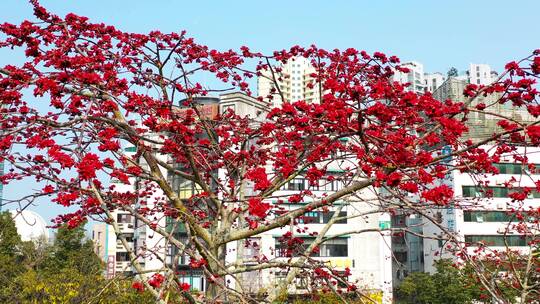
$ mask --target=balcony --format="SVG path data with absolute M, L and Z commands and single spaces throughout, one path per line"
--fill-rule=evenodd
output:
M 134 245 L 133 242 L 128 242 L 128 248 L 126 249 L 120 240 L 117 240 L 116 249 L 116 251 L 123 251 L 132 250 L 134 249 Z
M 131 223 L 118 223 L 119 228 L 120 232 L 125 233 L 134 233 L 134 225 Z

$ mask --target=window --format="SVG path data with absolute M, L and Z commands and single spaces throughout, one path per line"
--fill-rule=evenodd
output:
M 500 235 L 465 235 L 465 242 L 470 246 L 474 246 L 478 243 L 481 242 L 488 246 L 506 246 L 506 244 L 509 246 L 527 246 L 528 242 L 525 236 L 519 235 L 506 235 L 508 236 Z
M 117 217 L 117 222 L 120 223 L 131 223 L 131 215 L 129 214 L 118 214 Z
M 320 245 L 319 250 L 319 257 L 348 257 L 348 243 L 346 238 L 338 238 L 327 241 Z
M 398 262 L 402 263 L 406 263 L 407 261 L 407 252 L 394 252 L 394 256 Z
M 540 172 L 536 172 L 540 169 L 540 164 L 532 164 L 532 166 L 534 170 L 532 173 L 529 167 L 519 163 L 497 163 L 493 165 L 493 166 L 498 169 L 500 174 L 521 174 L 524 172 L 526 172 L 530 174 L 539 174 Z
M 180 233 L 186 233 L 186 228 L 185 223 L 178 219 L 177 219 L 167 216 L 166 219 L 166 231 L 169 232 L 173 232 L 179 234 Z
M 295 178 L 288 183 L 286 187 L 286 190 L 297 191 L 305 190 L 306 188 L 306 180 L 302 178 Z
M 123 234 L 120 236 L 123 236 L 127 242 L 133 242 L 133 234 Z M 119 237 L 118 242 L 121 242 Z
M 117 252 L 116 255 L 116 261 L 119 262 L 123 262 L 130 261 L 129 256 L 127 252 Z
M 180 282 L 187 283 L 190 285 L 191 290 L 205 291 L 205 284 L 204 275 L 202 271 L 200 270 L 190 270 L 188 271 L 182 271 L 180 276 L 179 279 Z
M 299 218 L 299 222 L 305 224 L 319 224 L 320 222 L 320 212 L 315 211 L 313 212 L 308 212 Z
M 391 238 L 392 240 L 392 244 L 406 245 L 406 240 L 404 235 L 398 234 L 394 235 L 393 234 Z
M 186 253 L 182 251 L 180 251 L 178 247 L 171 245 L 170 245 L 168 249 L 168 252 L 166 258 L 166 263 L 171 267 L 174 260 L 177 264 L 177 266 L 180 265 L 187 265 L 191 262 L 191 257 Z M 188 240 L 187 237 L 178 237 L 179 241 L 184 244 L 188 244 Z
M 335 239 L 329 240 L 323 243 L 319 246 L 318 250 L 314 250 L 311 255 L 313 257 L 348 257 L 348 238 L 337 238 Z M 276 256 L 281 257 L 285 257 L 298 256 L 304 254 L 305 250 L 310 246 L 314 239 L 310 238 L 303 238 L 303 243 L 291 248 L 286 247 L 286 244 L 282 244 L 279 238 L 275 238 L 275 244 Z
M 323 222 L 324 223 L 328 223 L 335 213 L 334 211 L 329 211 L 331 212 L 323 213 L 322 212 Z M 345 211 L 341 211 L 338 215 L 339 218 L 346 217 L 343 219 L 339 220 L 334 223 L 338 224 L 346 224 L 347 222 L 347 218 L 346 220 L 347 214 L 347 212 Z
M 320 179 L 319 182 L 318 190 L 321 191 L 337 191 L 342 189 L 343 187 L 344 186 L 343 181 L 335 180 L 330 181 L 327 179 Z
M 509 222 L 514 220 L 514 216 L 506 212 L 502 211 L 464 211 L 464 222 L 477 222 L 479 223 L 484 222 Z
M 173 173 L 169 174 L 174 177 L 173 182 L 173 186 L 176 190 L 177 188 L 178 195 L 180 199 L 189 199 L 195 194 L 199 193 L 201 187 L 197 185 L 193 182 L 189 180 L 183 178 Z
M 309 189 L 315 191 L 336 191 L 341 190 L 344 186 L 344 182 L 340 180 L 334 180 L 328 181 L 330 180 L 324 178 L 317 181 L 317 184 L 311 187 L 307 179 L 301 177 L 297 177 L 287 183 L 282 189 L 283 190 L 298 191 L 305 190 Z
M 308 224 L 324 224 L 328 223 L 335 213 L 335 211 L 324 212 L 318 211 L 311 211 L 313 212 L 308 212 L 303 216 L 299 218 L 299 222 L 301 223 Z M 334 223 L 336 224 L 346 224 L 347 222 L 347 212 L 345 211 L 341 211 L 338 215 L 339 218 L 344 218 L 342 219 L 338 220 Z
M 462 197 L 485 197 L 504 198 L 508 197 L 509 193 L 518 192 L 523 191 L 523 189 L 518 187 L 512 188 L 500 187 L 496 186 L 490 187 L 465 186 L 464 186 L 462 186 Z M 540 192 L 532 189 L 529 195 L 529 198 L 540 198 Z

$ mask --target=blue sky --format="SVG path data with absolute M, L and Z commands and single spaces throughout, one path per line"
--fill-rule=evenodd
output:
M 89 17 L 93 22 L 104 22 L 130 32 L 146 32 L 156 29 L 166 32 L 185 30 L 198 41 L 216 49 L 236 49 L 245 44 L 253 50 L 268 52 L 296 45 L 306 46 L 313 44 L 328 49 L 353 47 L 371 52 L 378 51 L 397 56 L 404 60 L 415 60 L 423 63 L 427 72 L 445 72 L 453 65 L 461 71 L 465 70 L 469 63 L 486 63 L 500 71 L 506 62 L 524 57 L 535 49 L 540 48 L 540 23 L 538 19 L 540 4 L 539 0 L 519 1 L 492 0 L 488 1 L 416 1 L 412 0 L 346 1 L 246 1 L 237 1 L 107 0 L 49 1 L 41 0 L 42 4 L 50 10 L 60 15 L 72 12 Z M 32 17 L 30 4 L 23 0 L 0 0 L 0 22 L 18 22 Z M 33 208 L 48 220 L 63 210 L 45 202 L 41 205 Z M 5 195 L 24 194 L 32 185 L 18 184 L 4 188 Z M 0 66 L 18 59 L 0 51 Z

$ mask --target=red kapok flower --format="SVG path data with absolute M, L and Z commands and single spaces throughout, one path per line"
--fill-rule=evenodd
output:
M 270 208 L 270 204 L 266 203 L 263 203 L 260 198 L 250 198 L 248 201 L 249 207 L 248 205 L 249 214 L 258 217 L 262 219 L 262 218 L 266 217 L 266 213 Z
M 260 167 L 249 170 L 245 175 L 245 177 L 255 183 L 254 188 L 254 190 L 265 190 L 271 185 L 269 181 L 268 180 L 267 175 L 264 168 Z
M 183 282 L 179 284 L 180 289 L 185 292 L 188 292 L 190 290 L 191 286 L 190 284 Z
M 142 282 L 136 281 L 134 283 L 133 281 L 132 288 L 134 289 L 141 293 L 144 291 L 144 284 Z
M 148 284 L 153 287 L 155 288 L 159 288 L 163 282 L 165 278 L 164 277 L 164 276 L 158 273 L 156 273 L 148 280 Z
M 438 205 L 447 205 L 449 201 L 453 196 L 453 190 L 449 187 L 446 185 L 441 185 L 428 190 L 423 192 L 421 197 L 427 201 L 429 201 L 433 202 Z
M 89 153 L 85 155 L 77 166 L 77 170 L 81 179 L 86 180 L 88 180 L 96 177 L 96 171 L 102 169 L 103 165 L 100 161 L 98 156 L 97 155 L 92 153 Z

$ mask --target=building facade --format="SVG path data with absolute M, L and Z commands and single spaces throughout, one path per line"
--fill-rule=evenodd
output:
M 296 57 L 285 64 L 279 65 L 273 74 L 271 70 L 262 71 L 262 75 L 258 79 L 258 95 L 263 97 L 272 96 L 272 106 L 279 106 L 283 101 L 290 102 L 301 100 L 311 103 L 318 103 L 321 99 L 319 86 L 310 75 L 316 71 L 308 59 L 301 57 Z
M 128 252 L 124 245 L 115 232 L 113 226 L 105 223 L 99 223 L 93 225 L 92 232 L 92 238 L 94 245 L 94 251 L 102 260 L 106 265 L 106 270 L 105 270 L 107 278 L 112 278 L 116 276 L 127 276 L 133 274 L 133 270 Z M 127 242 L 129 250 L 134 248 L 134 220 L 132 215 L 124 211 L 117 211 L 112 212 L 121 233 Z
M 433 92 L 443 84 L 447 77 L 445 76 L 441 73 L 437 72 L 433 73 L 426 73 L 424 74 L 425 88 L 427 92 Z
M 406 90 L 414 92 L 420 94 L 422 94 L 427 91 L 428 85 L 425 78 L 424 71 L 424 66 L 420 63 L 415 61 L 411 61 L 400 64 L 401 66 L 409 69 L 409 73 L 405 73 L 400 71 L 395 71 L 394 77 L 394 81 L 404 84 L 409 84 Z M 430 77 L 431 82 L 433 81 L 433 77 Z
M 535 181 L 540 180 L 540 172 L 533 172 L 527 167 L 517 162 L 509 155 L 494 166 L 499 169 L 499 174 L 484 177 L 479 175 L 463 173 L 454 170 L 444 183 L 452 187 L 456 201 L 460 203 L 460 208 L 444 208 L 433 210 L 431 215 L 438 220 L 438 224 L 448 229 L 458 240 L 467 244 L 471 255 L 476 248 L 475 243 L 483 242 L 491 249 L 504 251 L 507 245 L 512 249 L 528 252 L 527 239 L 517 231 L 511 229 L 508 224 L 514 220 L 511 211 L 516 203 L 507 194 L 524 187 L 536 188 Z M 434 261 L 443 258 L 455 258 L 448 250 L 447 245 L 443 239 L 433 239 L 425 238 L 423 243 L 426 272 L 435 272 Z M 519 147 L 517 153 L 523 154 L 526 149 L 529 162 L 534 163 L 536 168 L 540 168 L 540 148 L 526 147 Z M 424 221 L 423 230 L 425 236 L 442 237 L 442 232 L 433 222 Z M 525 211 L 530 207 L 537 208 L 540 204 L 540 192 L 533 190 L 523 204 Z M 489 185 L 484 187 L 478 185 L 478 180 L 487 180 Z M 511 184 L 513 190 L 503 185 L 511 180 L 516 179 Z M 488 198 L 487 192 L 492 192 L 493 196 Z
M 392 303 L 392 263 L 391 238 L 390 233 L 376 231 L 390 227 L 390 216 L 379 211 L 381 206 L 377 198 L 375 189 L 370 188 L 362 191 L 349 200 L 337 202 L 325 212 L 321 210 L 309 212 L 299 220 L 299 225 L 293 229 L 289 226 L 268 231 L 257 236 L 253 241 L 260 244 L 258 254 L 266 257 L 271 260 L 295 262 L 295 254 L 285 250 L 285 241 L 281 238 L 285 233 L 299 229 L 303 233 L 294 233 L 294 236 L 303 239 L 302 248 L 307 248 L 316 237 L 311 233 L 321 231 L 335 213 L 339 219 L 327 231 L 326 236 L 330 237 L 336 235 L 340 236 L 324 243 L 319 247 L 319 251 L 310 257 L 315 260 L 333 267 L 337 272 L 348 273 L 347 281 L 355 284 L 363 291 L 371 293 L 382 293 L 384 299 L 383 303 Z M 317 186 L 310 186 L 307 179 L 301 175 L 297 176 L 273 195 L 277 197 L 287 197 L 298 193 L 303 190 L 311 190 L 316 199 L 340 190 L 344 185 L 338 180 L 343 172 L 338 169 L 329 169 L 328 175 L 319 180 Z M 277 284 L 287 276 L 287 272 L 268 269 L 245 275 L 245 282 L 250 285 L 254 290 L 262 288 L 278 288 Z M 307 293 L 308 279 L 298 275 L 290 289 L 291 293 Z M 296 209 L 309 202 L 304 201 L 297 204 L 281 204 L 284 212 Z M 372 230 L 370 232 L 345 234 L 352 231 L 365 231 Z M 276 205 L 276 200 L 268 202 Z M 235 248 L 237 244 L 231 244 L 231 248 Z
M 422 217 L 405 212 L 396 214 L 392 219 L 393 228 L 406 228 L 413 232 L 392 237 L 393 263 L 393 276 L 395 285 L 399 285 L 402 279 L 412 272 L 435 272 L 434 262 L 441 258 L 453 258 L 449 252 L 444 253 L 445 242 L 441 239 L 430 239 L 417 236 L 442 237 L 442 231 L 433 223 Z M 477 205 L 468 210 L 453 208 L 435 209 L 431 211 L 431 216 L 437 219 L 440 225 L 453 232 L 461 241 L 474 242 L 484 239 L 488 240 L 494 244 L 500 244 L 502 237 L 497 233 L 504 224 L 504 219 L 508 223 L 506 216 L 508 197 L 497 197 L 492 200 L 478 200 Z M 489 85 L 498 79 L 498 73 L 492 70 L 488 64 L 470 64 L 468 70 L 463 75 L 452 75 L 446 77 L 439 73 L 425 74 L 424 77 L 427 91 L 432 92 L 434 98 L 441 101 L 449 100 L 466 103 L 469 99 L 462 94 L 468 84 Z M 502 130 L 496 123 L 501 119 L 495 116 L 488 116 L 483 113 L 470 112 L 466 123 L 469 131 L 463 135 L 463 139 L 470 139 L 474 142 L 481 141 Z M 501 95 L 492 94 L 488 96 L 479 96 L 470 103 L 472 107 L 482 103 L 490 106 L 490 111 L 506 116 L 521 122 L 533 122 L 534 118 L 524 109 L 517 108 L 510 105 L 502 105 L 497 102 Z M 458 172 L 453 172 L 442 182 L 453 188 L 457 200 L 471 201 L 471 196 L 477 196 L 476 177 Z M 421 64 L 408 65 L 411 70 L 408 76 L 399 75 L 398 80 L 402 82 L 416 82 L 418 74 L 421 70 Z M 505 163 L 496 165 L 504 168 L 499 176 L 490 177 L 496 183 L 509 177 L 509 172 L 517 172 L 516 165 Z M 526 203 L 539 205 L 540 201 L 534 197 Z M 519 236 L 511 236 L 512 241 L 520 245 Z
M 490 68 L 487 64 L 471 64 L 465 76 L 452 77 L 448 77 L 433 93 L 434 98 L 443 101 L 450 99 L 455 102 L 459 102 L 468 103 L 468 97 L 464 96 L 463 92 L 468 84 L 472 84 L 489 85 L 498 78 L 497 73 Z M 497 124 L 500 119 L 499 117 L 487 115 L 484 113 L 472 112 L 468 114 L 468 118 L 466 122 L 468 130 L 463 136 L 463 138 L 470 139 L 474 142 L 480 141 L 488 138 L 497 132 L 502 131 L 501 127 Z M 489 105 L 489 111 L 495 113 L 508 117 L 510 117 L 514 120 L 522 122 L 534 122 L 536 119 L 523 107 L 514 107 L 511 103 L 501 104 L 498 101 L 502 95 L 495 93 L 487 96 L 480 95 L 471 102 L 469 106 L 474 107 L 480 104 Z
M 492 70 L 490 66 L 486 64 L 477 64 L 471 63 L 467 72 L 468 83 L 472 84 L 481 85 L 488 85 L 492 83 L 496 80 L 498 76 L 496 72 Z

